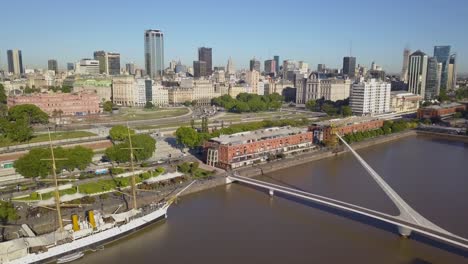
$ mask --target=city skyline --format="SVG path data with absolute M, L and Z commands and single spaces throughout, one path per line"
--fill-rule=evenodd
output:
M 282 59 L 301 60 L 308 62 L 311 68 L 315 69 L 317 64 L 324 64 L 333 68 L 341 68 L 343 57 L 351 55 L 357 58 L 356 63 L 369 67 L 373 60 L 391 74 L 401 72 L 402 61 L 401 54 L 405 46 L 414 51 L 419 49 L 432 56 L 433 47 L 439 45 L 451 45 L 452 51 L 457 53 L 458 59 L 457 71 L 463 73 L 468 72 L 467 57 L 468 37 L 461 33 L 463 25 L 467 24 L 468 18 L 457 13 L 466 13 L 468 4 L 453 1 L 437 8 L 413 2 L 398 1 L 387 6 L 368 5 L 365 1 L 357 5 L 343 1 L 336 5 L 331 6 L 321 5 L 322 12 L 313 16 L 307 11 L 321 2 L 309 1 L 295 1 L 286 6 L 264 5 L 260 2 L 248 10 L 241 4 L 229 8 L 233 16 L 242 11 L 243 16 L 256 16 L 259 20 L 267 14 L 279 18 L 270 26 L 272 32 L 282 32 L 273 36 L 263 29 L 249 26 L 249 22 L 237 19 L 226 19 L 226 14 L 211 1 L 206 1 L 210 15 L 205 18 L 196 16 L 201 7 L 191 1 L 173 8 L 170 4 L 141 1 L 137 4 L 127 5 L 121 4 L 117 7 L 83 0 L 76 8 L 75 12 L 86 14 L 90 17 L 82 23 L 56 23 L 68 19 L 69 13 L 51 1 L 38 3 L 30 2 L 27 7 L 21 6 L 25 16 L 39 12 L 48 18 L 42 20 L 43 28 L 49 28 L 54 30 L 37 30 L 26 21 L 20 21 L 2 29 L 4 33 L 0 45 L 0 67 L 6 69 L 6 49 L 18 49 L 23 51 L 23 63 L 25 68 L 47 68 L 47 61 L 52 58 L 57 59 L 59 63 L 59 69 L 65 69 L 66 63 L 92 57 L 93 51 L 102 50 L 121 53 L 121 66 L 128 62 L 135 62 L 138 68 L 144 68 L 144 42 L 141 36 L 145 30 L 150 28 L 159 29 L 165 34 L 165 66 L 172 60 L 181 60 L 183 64 L 190 65 L 197 59 L 197 49 L 204 46 L 213 48 L 213 66 L 225 66 L 230 56 L 239 69 L 249 69 L 249 59 L 255 57 L 262 62 L 278 54 Z M 359 19 L 355 22 L 347 17 L 360 13 L 368 14 L 366 20 L 375 22 L 362 23 Z M 282 23 L 280 17 L 289 11 L 294 11 L 295 19 L 290 23 Z M 432 15 L 449 14 L 451 20 L 445 19 L 442 23 L 432 19 Z M 20 7 L 18 3 L 8 2 L 3 5 L 8 9 L 14 10 Z M 14 12 L 5 14 L 5 20 L 14 19 Z M 356 29 L 346 31 L 343 27 L 344 23 L 350 28 Z M 156 17 L 151 12 L 163 9 Z M 90 32 L 88 28 L 98 26 L 97 30 Z M 413 11 L 416 7 L 421 15 L 415 15 Z M 329 12 L 333 12 L 333 20 L 330 21 Z M 432 27 L 430 33 L 422 29 Z M 420 32 L 413 29 L 421 28 Z M 104 14 L 110 10 L 109 15 Z

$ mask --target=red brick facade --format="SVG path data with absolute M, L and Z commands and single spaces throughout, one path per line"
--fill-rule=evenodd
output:
M 233 168 L 252 164 L 252 161 L 257 160 L 263 161 L 265 157 L 270 154 L 274 154 L 287 153 L 291 151 L 303 149 L 302 147 L 312 147 L 312 132 L 308 131 L 303 131 L 302 133 L 294 134 L 281 137 L 261 139 L 261 133 L 258 139 L 254 140 L 249 140 L 245 143 L 233 144 L 223 144 L 213 141 L 208 141 L 204 143 L 205 154 L 210 149 L 217 149 L 217 164 L 216 166 L 224 168 Z
M 383 127 L 384 120 L 376 119 L 368 121 L 359 123 L 354 123 L 347 125 L 332 127 L 332 125 L 321 125 L 319 124 L 310 126 L 310 130 L 314 133 L 314 138 L 313 142 L 318 143 L 329 140 L 333 132 L 337 132 L 340 135 L 344 135 L 352 133 L 359 132 L 374 130 Z
M 466 106 L 461 104 L 455 104 L 446 107 L 442 106 L 431 106 L 418 109 L 417 116 L 419 119 L 426 118 L 430 119 L 431 118 L 437 118 L 445 116 L 451 115 L 459 111 L 464 111 L 466 110 Z

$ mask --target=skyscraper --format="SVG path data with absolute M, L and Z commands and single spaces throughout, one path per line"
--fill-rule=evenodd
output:
M 94 52 L 94 59 L 99 61 L 99 73 L 101 74 L 116 75 L 120 74 L 120 54 L 118 53 L 114 53 L 103 51 L 98 51 Z
M 264 70 L 266 74 L 276 74 L 276 62 L 277 61 L 269 59 L 271 60 L 266 60 L 264 63 Z
M 55 71 L 53 72 L 58 73 L 58 65 L 57 60 L 53 59 L 49 60 L 48 61 L 48 70 Z
M 261 65 L 260 61 L 257 60 L 254 58 L 250 60 L 250 71 L 257 70 L 255 71 L 260 72 Z
M 135 64 L 133 63 L 127 63 L 126 66 L 126 72 L 131 75 L 135 75 Z
M 428 56 L 423 52 L 419 50 L 413 53 L 409 56 L 408 77 L 408 91 L 417 95 L 424 97 L 425 95 L 427 72 Z
M 21 50 L 14 49 L 16 50 L 9 50 L 7 51 L 8 69 L 9 72 L 16 75 L 20 75 L 24 74 L 24 71 L 22 59 L 22 54 Z
M 411 51 L 409 49 L 405 48 L 403 54 L 403 63 L 401 75 L 400 77 L 401 81 L 405 82 L 406 84 L 408 81 L 408 70 L 409 56 Z
M 144 34 L 145 54 L 145 68 L 147 73 L 153 78 L 162 78 L 164 71 L 164 42 L 163 35 L 162 31 L 158 30 L 146 30 Z
M 120 73 L 120 53 L 115 53 L 107 52 L 106 55 L 107 71 L 106 73 L 110 75 L 119 75 Z
M 441 89 L 445 89 L 447 88 L 448 76 L 448 68 L 450 53 L 451 46 L 446 45 L 448 46 L 434 46 L 434 56 L 440 64 L 441 62 L 442 64 L 442 70 L 441 85 Z
M 228 61 L 226 69 L 226 73 L 229 74 L 234 74 L 235 72 L 235 70 L 233 62 L 231 56 L 228 60 Z
M 206 71 L 207 67 L 206 64 L 208 64 L 204 61 L 194 61 L 193 64 L 194 76 L 195 78 L 199 78 L 202 77 L 207 76 Z
M 67 63 L 67 71 L 73 71 L 75 68 L 75 64 L 73 63 Z
M 439 64 L 441 65 L 442 64 L 438 62 L 436 58 L 432 57 L 430 57 L 427 61 L 427 67 L 426 86 L 424 95 L 424 99 L 429 100 L 434 98 L 439 95 L 440 89 L 441 73 L 439 70 Z
M 212 73 L 212 48 L 202 47 L 201 46 L 198 50 L 198 60 L 206 62 L 205 65 L 206 69 L 205 70 L 205 75 L 203 76 L 210 76 Z
M 455 89 L 456 87 L 457 75 L 456 68 L 456 54 L 452 54 L 449 59 L 448 70 L 448 75 L 447 88 L 450 89 Z
M 275 55 L 274 58 L 276 68 L 275 70 L 276 74 L 279 74 L 280 68 L 280 57 L 277 55 Z
M 354 57 L 344 57 L 343 60 L 343 75 L 345 75 L 351 78 L 354 78 L 355 76 L 356 62 L 356 58 Z

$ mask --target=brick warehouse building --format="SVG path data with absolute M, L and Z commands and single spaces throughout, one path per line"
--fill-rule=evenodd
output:
M 417 116 L 419 119 L 426 118 L 430 119 L 431 118 L 437 118 L 449 116 L 454 114 L 459 111 L 464 111 L 466 110 L 466 106 L 462 104 L 456 103 L 451 103 L 447 104 L 435 105 L 424 107 L 418 109 Z
M 207 165 L 219 167 L 225 169 L 233 169 L 269 160 L 273 155 L 275 158 L 279 155 L 290 155 L 295 153 L 304 152 L 314 148 L 312 141 L 312 133 L 304 128 L 280 127 L 275 127 L 262 130 L 244 132 L 231 135 L 223 135 L 219 137 L 210 139 L 204 143 L 204 153 Z
M 383 125 L 384 121 L 380 119 L 373 117 L 351 117 L 340 119 L 336 119 L 330 120 L 314 123 L 308 128 L 313 134 L 313 143 L 316 144 L 324 142 L 331 139 L 332 133 L 334 131 L 341 135 L 344 135 L 352 133 L 359 132 L 374 130 L 381 128 Z

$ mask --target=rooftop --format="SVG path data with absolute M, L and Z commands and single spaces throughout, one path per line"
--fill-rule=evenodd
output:
M 298 134 L 307 132 L 307 128 L 285 127 L 274 127 L 260 130 L 243 132 L 230 135 L 222 135 L 218 137 L 213 138 L 209 141 L 217 142 L 224 145 L 229 144 L 236 144 L 247 143 L 264 140 L 272 138 L 286 137 L 286 136 Z
M 453 103 L 448 103 L 437 105 L 430 105 L 432 106 L 423 107 L 423 109 L 432 109 L 436 110 L 450 108 L 463 106 L 462 104 L 458 103 L 457 103 L 451 102 Z
M 336 127 L 348 126 L 349 125 L 358 124 L 372 121 L 379 120 L 379 118 L 366 116 L 351 116 L 351 117 L 336 119 L 332 119 L 324 121 L 313 123 L 313 125 L 322 126 L 330 126 L 332 125 Z

